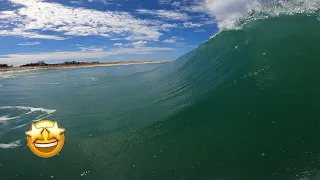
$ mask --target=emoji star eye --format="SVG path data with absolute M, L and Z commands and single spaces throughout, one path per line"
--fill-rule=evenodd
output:
M 42 140 L 44 139 L 42 135 L 42 133 L 44 129 L 45 128 L 38 128 L 33 124 L 32 123 L 31 130 L 26 132 L 26 135 L 30 136 L 33 143 L 34 142 L 37 140 Z
M 49 132 L 48 139 L 57 138 L 55 139 L 60 140 L 61 133 L 62 133 L 66 130 L 62 128 L 59 128 L 57 122 L 55 122 L 53 126 L 54 127 L 46 127 L 46 128 L 48 131 Z

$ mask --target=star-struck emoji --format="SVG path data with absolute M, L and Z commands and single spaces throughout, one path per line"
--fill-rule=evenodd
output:
M 64 135 L 65 129 L 61 128 L 58 124 L 58 123 L 53 121 L 47 120 L 41 120 L 31 125 L 31 128 L 26 132 L 27 136 L 27 140 L 28 146 L 32 152 L 40 157 L 47 158 L 57 155 L 61 150 L 63 146 L 65 141 L 65 137 Z
M 66 130 L 62 128 L 59 128 L 57 122 L 54 122 L 54 123 L 53 127 L 48 127 L 46 128 L 48 131 L 49 132 L 48 139 L 49 140 L 53 138 L 57 138 L 55 139 L 60 140 L 61 133 L 62 133 Z
M 32 141 L 33 142 L 37 140 L 37 139 L 42 140 L 43 140 L 42 131 L 43 133 L 44 128 L 38 128 L 33 124 L 32 123 L 31 130 L 26 132 L 26 135 L 30 136 Z

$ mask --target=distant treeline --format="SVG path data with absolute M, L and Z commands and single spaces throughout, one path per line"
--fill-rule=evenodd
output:
M 7 64 L 0 64 L 0 68 L 6 68 L 13 67 L 11 64 L 10 66 Z
M 81 65 L 96 64 L 100 62 L 80 62 L 72 61 L 68 62 L 68 61 L 63 63 L 51 64 L 44 63 L 43 61 L 40 61 L 36 63 L 31 63 L 19 66 L 22 67 L 29 67 L 44 66 L 59 66 L 74 65 Z
M 48 64 L 43 61 L 40 61 L 36 63 L 30 63 L 19 66 L 22 67 L 46 67 L 50 68 L 51 67 L 56 67 L 73 66 L 89 65 L 98 64 L 111 64 L 115 65 L 118 64 L 135 63 L 141 63 L 141 61 L 128 61 L 110 62 L 101 62 L 101 63 L 97 61 L 95 62 L 82 62 L 72 61 L 68 61 L 61 63 L 52 64 Z M 0 68 L 7 69 L 5 68 L 10 68 L 14 67 L 12 65 L 4 64 L 0 64 Z M 143 61 L 144 63 L 153 62 L 155 61 Z

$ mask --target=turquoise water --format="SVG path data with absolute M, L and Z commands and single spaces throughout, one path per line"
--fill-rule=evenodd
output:
M 204 43 L 193 51 L 170 63 L 74 69 L 35 71 L 2 74 L 0 81 L 0 178 L 5 179 L 111 179 L 117 180 L 136 179 L 182 180 L 191 179 L 203 180 L 294 179 L 318 179 L 320 167 L 319 161 L 320 145 L 319 117 L 320 109 L 320 73 L 319 69 L 320 23 L 315 15 L 294 15 L 253 21 L 246 24 L 241 30 L 221 32 L 218 36 Z M 34 155 L 27 146 L 24 132 L 30 128 L 30 123 L 42 119 L 57 121 L 65 129 L 66 143 L 59 155 L 48 159 L 43 159 Z

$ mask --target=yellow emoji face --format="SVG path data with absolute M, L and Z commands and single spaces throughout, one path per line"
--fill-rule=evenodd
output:
M 48 158 L 53 156 L 59 153 L 62 148 L 64 144 L 65 136 L 64 138 L 64 133 L 65 129 L 64 129 L 59 126 L 58 126 L 57 122 L 53 122 L 49 120 L 42 120 L 32 125 L 30 130 L 26 132 L 28 145 L 32 152 L 37 155 L 41 157 Z

